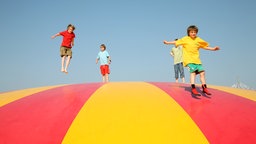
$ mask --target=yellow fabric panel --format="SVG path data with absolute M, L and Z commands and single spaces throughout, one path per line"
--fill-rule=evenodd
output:
M 18 90 L 9 92 L 1 93 L 0 96 L 0 107 L 7 104 L 17 100 L 33 94 L 36 93 L 46 90 L 57 87 L 60 87 L 58 86 L 46 86 L 48 87 L 32 88 L 22 90 Z
M 208 87 L 213 88 L 223 91 L 234 94 L 241 97 L 246 98 L 251 100 L 256 101 L 256 92 L 255 90 L 251 90 L 241 89 L 229 87 L 219 86 L 210 86 Z
M 104 85 L 93 94 L 82 108 L 70 127 L 62 143 L 65 144 L 141 144 L 175 144 L 179 143 L 186 144 L 206 144 L 208 141 L 194 122 L 180 106 L 166 93 L 153 85 L 143 82 L 127 82 L 125 83 L 117 82 L 115 83 L 109 83 Z

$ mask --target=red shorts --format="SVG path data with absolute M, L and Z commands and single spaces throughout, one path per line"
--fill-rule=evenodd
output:
M 109 65 L 101 65 L 100 67 L 101 73 L 103 76 L 107 74 L 110 74 Z

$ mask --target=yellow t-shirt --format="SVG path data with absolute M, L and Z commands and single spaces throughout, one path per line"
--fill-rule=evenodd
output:
M 207 47 L 210 45 L 207 42 L 198 37 L 197 37 L 194 39 L 188 36 L 186 36 L 176 41 L 176 46 L 181 45 L 183 46 L 183 65 L 186 66 L 188 65 L 186 64 L 192 63 L 197 64 L 201 64 L 199 49 L 202 48 Z

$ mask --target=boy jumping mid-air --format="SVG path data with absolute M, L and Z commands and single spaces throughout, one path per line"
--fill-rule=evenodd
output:
M 72 57 L 72 52 L 71 48 L 74 46 L 74 42 L 75 34 L 72 32 L 75 30 L 75 26 L 71 24 L 69 24 L 66 31 L 60 32 L 56 34 L 51 37 L 53 39 L 58 36 L 63 36 L 63 38 L 60 49 L 60 56 L 62 57 L 61 70 L 63 72 L 67 74 L 69 72 L 67 71 L 70 61 L 70 60 Z M 64 64 L 65 62 L 65 66 L 64 68 Z

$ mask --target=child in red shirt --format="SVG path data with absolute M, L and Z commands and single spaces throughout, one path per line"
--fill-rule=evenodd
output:
M 62 45 L 61 43 L 60 52 L 60 56 L 62 57 L 61 70 L 61 71 L 67 73 L 65 74 L 69 73 L 67 71 L 70 61 L 70 60 L 72 57 L 72 52 L 71 48 L 74 46 L 74 42 L 75 34 L 72 32 L 75 30 L 75 26 L 71 24 L 69 24 L 66 31 L 60 32 L 56 34 L 51 37 L 53 39 L 58 36 L 63 36 Z M 65 66 L 64 68 L 64 64 L 65 62 Z

